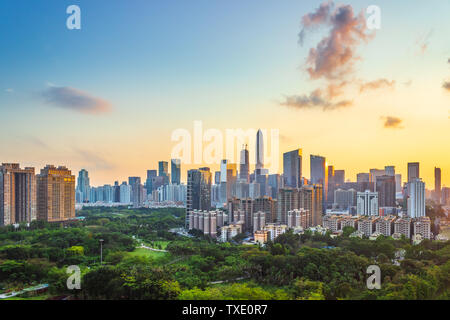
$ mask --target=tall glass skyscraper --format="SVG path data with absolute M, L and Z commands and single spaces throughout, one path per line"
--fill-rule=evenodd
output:
M 181 160 L 179 159 L 171 159 L 171 183 L 179 185 L 181 182 Z
M 80 202 L 89 202 L 90 200 L 90 182 L 88 174 L 88 171 L 84 169 L 80 169 L 77 181 L 77 191 L 80 193 L 81 197 Z
M 297 149 L 292 151 L 284 153 L 283 156 L 283 175 L 286 188 L 287 187 L 298 188 L 302 185 L 301 181 L 302 177 L 302 149 Z
M 244 149 L 241 150 L 240 157 L 239 179 L 244 180 L 247 182 L 249 181 L 249 153 L 247 147 L 247 145 L 245 145 Z
M 264 165 L 264 148 L 263 135 L 261 130 L 260 129 L 257 131 L 256 144 L 256 169 L 263 169 Z

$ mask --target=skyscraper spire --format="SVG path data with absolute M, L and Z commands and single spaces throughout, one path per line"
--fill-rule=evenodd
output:
M 262 131 L 259 129 L 257 133 L 256 142 L 256 169 L 262 169 L 264 166 L 264 148 Z

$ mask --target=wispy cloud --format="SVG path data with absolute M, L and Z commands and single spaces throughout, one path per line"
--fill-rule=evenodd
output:
M 346 100 L 339 101 L 337 102 L 333 102 L 324 98 L 320 90 L 316 89 L 308 95 L 296 95 L 286 96 L 284 101 L 280 103 L 283 106 L 291 107 L 297 109 L 313 109 L 322 108 L 323 111 L 327 111 L 349 107 L 352 105 L 352 101 Z
M 83 164 L 86 168 L 100 170 L 111 170 L 115 168 L 115 166 L 109 161 L 98 154 L 84 149 L 74 149 L 73 151 L 77 154 L 83 163 Z
M 68 109 L 87 114 L 102 114 L 111 111 L 111 104 L 107 101 L 101 98 L 95 97 L 88 93 L 72 87 L 60 87 L 52 86 L 45 90 L 42 94 L 47 104 L 49 104 L 59 108 Z
M 381 117 L 381 118 L 384 122 L 384 128 L 395 129 L 401 129 L 403 128 L 402 124 L 403 120 L 397 117 L 389 116 Z
M 442 86 L 446 91 L 450 91 L 450 81 L 445 81 Z
M 360 88 L 360 92 L 362 92 L 368 90 L 373 90 L 383 88 L 393 88 L 395 85 L 395 80 L 390 81 L 384 78 L 382 78 L 380 79 L 368 82 L 365 82 L 361 83 Z

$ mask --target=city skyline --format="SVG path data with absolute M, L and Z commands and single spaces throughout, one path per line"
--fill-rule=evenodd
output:
M 301 148 L 305 160 L 312 154 L 322 154 L 335 169 L 345 169 L 347 178 L 354 180 L 357 173 L 393 164 L 406 181 L 408 162 L 421 162 L 420 174 L 429 190 L 434 184 L 434 166 L 442 169 L 441 186 L 450 186 L 450 151 L 447 147 L 450 134 L 448 101 L 450 94 L 443 84 L 450 75 L 450 50 L 446 33 L 450 23 L 440 12 L 449 12 L 450 4 L 444 1 L 414 2 L 415 9 L 403 14 L 411 3 L 382 1 L 377 3 L 381 9 L 381 29 L 371 32 L 367 30 L 364 36 L 353 35 L 354 45 L 342 45 L 352 53 L 349 61 L 325 70 L 308 63 L 309 54 L 319 43 L 333 35 L 334 26 L 323 22 L 315 31 L 308 28 L 307 17 L 312 17 L 323 1 L 309 3 L 294 1 L 261 6 L 252 0 L 243 4 L 200 1 L 189 5 L 139 2 L 133 9 L 120 2 L 108 4 L 107 14 L 103 4 L 79 0 L 83 21 L 81 30 L 71 31 L 65 27 L 67 2 L 25 1 L 20 4 L 7 0 L 0 4 L 0 34 L 5 44 L 1 54 L 0 109 L 6 121 L 0 128 L 0 158 L 2 162 L 42 168 L 48 163 L 63 164 L 77 172 L 83 168 L 91 172 L 92 185 L 99 185 L 126 180 L 130 176 L 144 176 L 147 169 L 155 169 L 162 158 L 169 162 L 172 146 L 171 133 L 180 127 L 192 131 L 193 121 L 201 119 L 206 127 L 224 131 L 229 128 L 278 128 L 280 132 L 279 163 L 284 152 Z M 359 24 L 356 16 L 372 3 L 365 1 L 346 1 L 333 4 L 330 15 L 342 4 Z M 345 86 L 339 95 L 327 102 L 323 91 L 342 85 L 329 80 L 336 72 L 343 72 L 339 78 L 353 85 Z M 87 109 L 68 103 L 66 97 L 77 97 L 87 102 Z M 186 170 L 202 167 L 207 164 L 182 165 L 181 180 L 186 182 Z M 309 162 L 304 160 L 302 170 L 308 179 Z M 299 44 L 299 33 L 303 34 L 303 45 Z M 210 166 L 212 171 L 218 170 L 218 165 Z M 212 19 L 220 14 L 224 19 Z

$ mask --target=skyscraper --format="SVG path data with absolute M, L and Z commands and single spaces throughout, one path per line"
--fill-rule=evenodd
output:
M 310 173 L 311 179 L 310 184 L 318 184 L 322 185 L 323 189 L 323 202 L 324 200 L 323 206 L 325 207 L 326 200 L 328 188 L 328 183 L 326 165 L 326 161 L 325 157 L 320 156 L 316 155 L 310 155 Z
M 129 184 L 131 188 L 131 202 L 135 208 L 136 208 L 140 207 L 144 199 L 143 200 L 142 193 L 143 187 L 141 184 L 141 178 L 139 177 L 129 177 Z
M 35 168 L 30 168 L 20 169 L 19 164 L 7 164 L 5 163 L 0 166 L 0 226 L 24 222 L 30 222 L 36 219 L 37 215 L 36 204 L 36 187 Z
M 384 170 L 386 175 L 393 176 L 395 176 L 395 166 L 385 166 L 385 170 Z
M 284 183 L 286 187 L 299 188 L 302 184 L 301 178 L 302 180 L 302 149 L 297 149 L 283 154 L 283 173 Z
M 186 212 L 186 220 L 185 225 L 188 226 L 189 222 L 189 217 L 193 210 L 209 211 L 211 207 L 211 173 L 209 168 L 202 168 L 198 169 L 193 169 L 188 171 L 187 182 L 187 189 Z
M 419 162 L 411 162 L 413 163 L 408 163 L 408 181 L 406 182 L 409 182 L 415 179 L 420 178 L 419 166 Z
M 163 177 L 164 181 L 164 184 L 169 184 L 169 175 L 168 162 L 166 161 L 159 161 L 158 164 L 158 175 L 159 177 Z
M 330 165 L 327 168 L 327 176 L 328 180 L 327 189 L 327 206 L 331 206 L 334 202 L 334 192 L 336 188 L 335 185 L 335 181 L 334 177 L 335 175 L 334 166 Z
M 63 166 L 56 167 L 52 165 L 48 165 L 42 169 L 37 177 L 37 219 L 54 222 L 64 221 L 75 217 L 75 176 L 71 174 L 70 170 Z
M 342 187 L 344 185 L 345 181 L 345 170 L 335 170 L 334 175 L 334 180 L 336 187 Z
M 256 144 L 256 169 L 263 169 L 264 167 L 264 144 L 262 131 L 260 129 L 257 131 Z
M 171 183 L 179 185 L 181 182 L 181 160 L 179 159 L 171 159 Z
M 417 218 L 425 216 L 425 183 L 421 179 L 417 178 L 408 182 L 408 189 L 407 210 L 408 216 L 412 218 Z
M 81 197 L 80 202 L 85 203 L 85 202 L 89 202 L 90 198 L 90 182 L 89 178 L 88 171 L 84 169 L 80 169 L 77 181 L 77 188 L 76 190 L 80 193 Z
M 147 170 L 147 176 L 145 185 L 146 187 L 147 194 L 151 194 L 152 193 L 154 189 L 153 184 L 153 178 L 157 177 L 157 170 Z
M 240 157 L 240 161 L 239 176 L 240 180 L 245 180 L 243 181 L 249 182 L 249 152 L 247 148 L 247 145 L 245 145 L 244 149 L 241 150 Z
M 438 203 L 441 203 L 441 169 L 436 167 L 435 167 L 434 171 L 435 179 L 435 187 L 434 191 L 435 199 Z
M 376 182 L 376 190 L 378 193 L 378 198 L 379 208 L 386 207 L 395 207 L 395 202 L 396 184 L 394 175 L 385 175 L 381 176 L 378 176 Z

